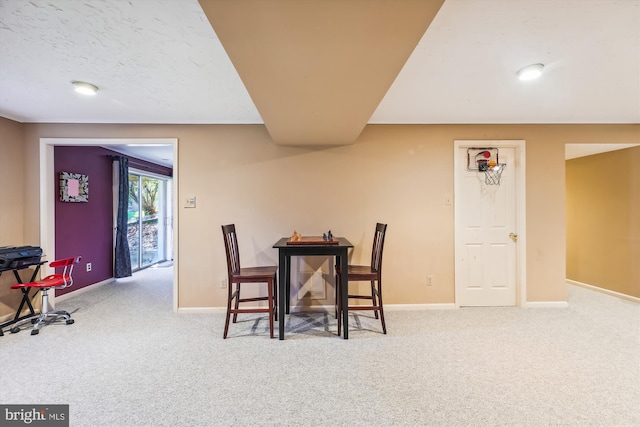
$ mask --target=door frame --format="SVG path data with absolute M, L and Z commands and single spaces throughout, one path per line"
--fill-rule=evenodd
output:
M 39 181 L 40 193 L 40 246 L 50 259 L 55 259 L 55 183 L 54 150 L 55 145 L 76 146 L 98 146 L 121 145 L 134 142 L 138 144 L 173 144 L 173 170 L 172 185 L 173 197 L 172 206 L 174 218 L 174 224 L 178 224 L 178 205 L 177 201 L 178 189 L 178 138 L 39 138 L 39 158 L 40 174 Z M 173 226 L 174 267 L 173 274 L 173 312 L 178 313 L 178 264 L 179 260 L 178 247 L 178 227 Z M 43 275 L 54 273 L 45 263 L 43 267 Z M 55 307 L 55 295 L 51 294 L 50 303 Z
M 459 168 L 466 168 L 466 165 L 459 153 L 461 148 L 484 146 L 501 147 L 515 148 L 515 161 L 514 170 L 515 180 L 516 228 L 515 232 L 518 236 L 516 244 L 516 279 L 515 288 L 516 298 L 515 305 L 523 308 L 526 304 L 526 193 L 526 183 L 525 140 L 454 140 L 454 253 L 458 253 L 456 236 L 460 233 L 461 201 L 461 187 L 458 177 Z M 459 308 L 458 290 L 460 285 L 454 273 L 454 281 L 455 305 Z M 454 257 L 454 272 L 456 271 L 457 257 Z

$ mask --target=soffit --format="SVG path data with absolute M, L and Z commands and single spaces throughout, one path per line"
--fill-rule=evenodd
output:
M 329 145 L 350 144 L 356 140 L 437 13 L 444 0 L 380 0 L 376 1 L 356 0 L 347 2 L 314 0 L 292 2 L 287 0 L 248 0 L 237 2 L 218 0 L 198 0 L 201 6 L 257 108 L 274 143 L 285 145 Z

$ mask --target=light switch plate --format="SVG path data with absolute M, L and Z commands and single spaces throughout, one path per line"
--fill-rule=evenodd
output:
M 196 206 L 196 197 L 194 196 L 190 197 L 188 197 L 185 202 L 185 208 L 195 208 Z

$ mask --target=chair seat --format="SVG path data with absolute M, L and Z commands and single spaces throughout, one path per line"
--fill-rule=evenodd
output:
M 239 274 L 232 275 L 233 280 L 240 279 L 244 282 L 248 282 L 254 280 L 257 282 L 264 282 L 265 276 L 271 276 L 276 274 L 277 270 L 277 266 L 261 266 L 257 267 L 241 267 Z
M 348 277 L 350 281 L 358 281 L 377 280 L 378 276 L 378 271 L 370 266 L 360 265 L 348 265 Z
M 41 280 L 28 283 L 20 284 L 15 284 L 11 286 L 11 289 L 30 288 L 37 288 L 44 289 L 42 288 L 62 287 L 71 282 L 71 278 L 69 275 L 57 274 L 52 275 L 48 276 Z

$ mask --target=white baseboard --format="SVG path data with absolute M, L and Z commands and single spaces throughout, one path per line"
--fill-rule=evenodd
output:
M 457 309 L 455 303 L 431 303 L 429 304 L 396 304 L 384 305 L 385 311 L 415 311 L 436 310 L 440 310 Z
M 97 287 L 114 282 L 115 278 L 111 278 L 103 281 L 92 284 L 72 291 L 68 293 L 64 294 L 60 296 L 55 296 L 55 303 L 64 301 L 69 298 L 77 296 L 90 290 L 96 289 Z
M 610 290 L 581 282 L 568 279 L 565 280 L 569 284 L 581 287 L 612 296 L 622 299 L 637 303 L 640 303 L 640 298 Z
M 438 304 L 395 304 L 385 305 L 384 307 L 386 312 L 395 311 L 418 311 L 431 310 L 454 309 L 457 307 L 452 303 L 440 303 Z M 215 313 L 226 313 L 226 307 L 183 307 L 178 309 L 178 314 Z M 291 312 L 297 313 L 310 312 L 331 312 L 335 309 L 333 305 L 311 305 L 313 306 L 291 307 Z
M 438 310 L 443 310 L 458 309 L 454 303 L 434 303 L 430 304 L 389 304 L 384 306 L 386 312 L 397 311 L 415 311 Z M 213 313 L 220 313 L 224 314 L 226 311 L 226 307 L 184 307 L 178 309 L 178 314 Z M 525 308 L 566 308 L 569 306 L 567 301 L 542 301 L 540 302 L 529 302 L 525 303 Z M 329 312 L 335 309 L 333 306 L 317 306 L 291 307 L 291 312 L 297 313 L 302 312 Z

